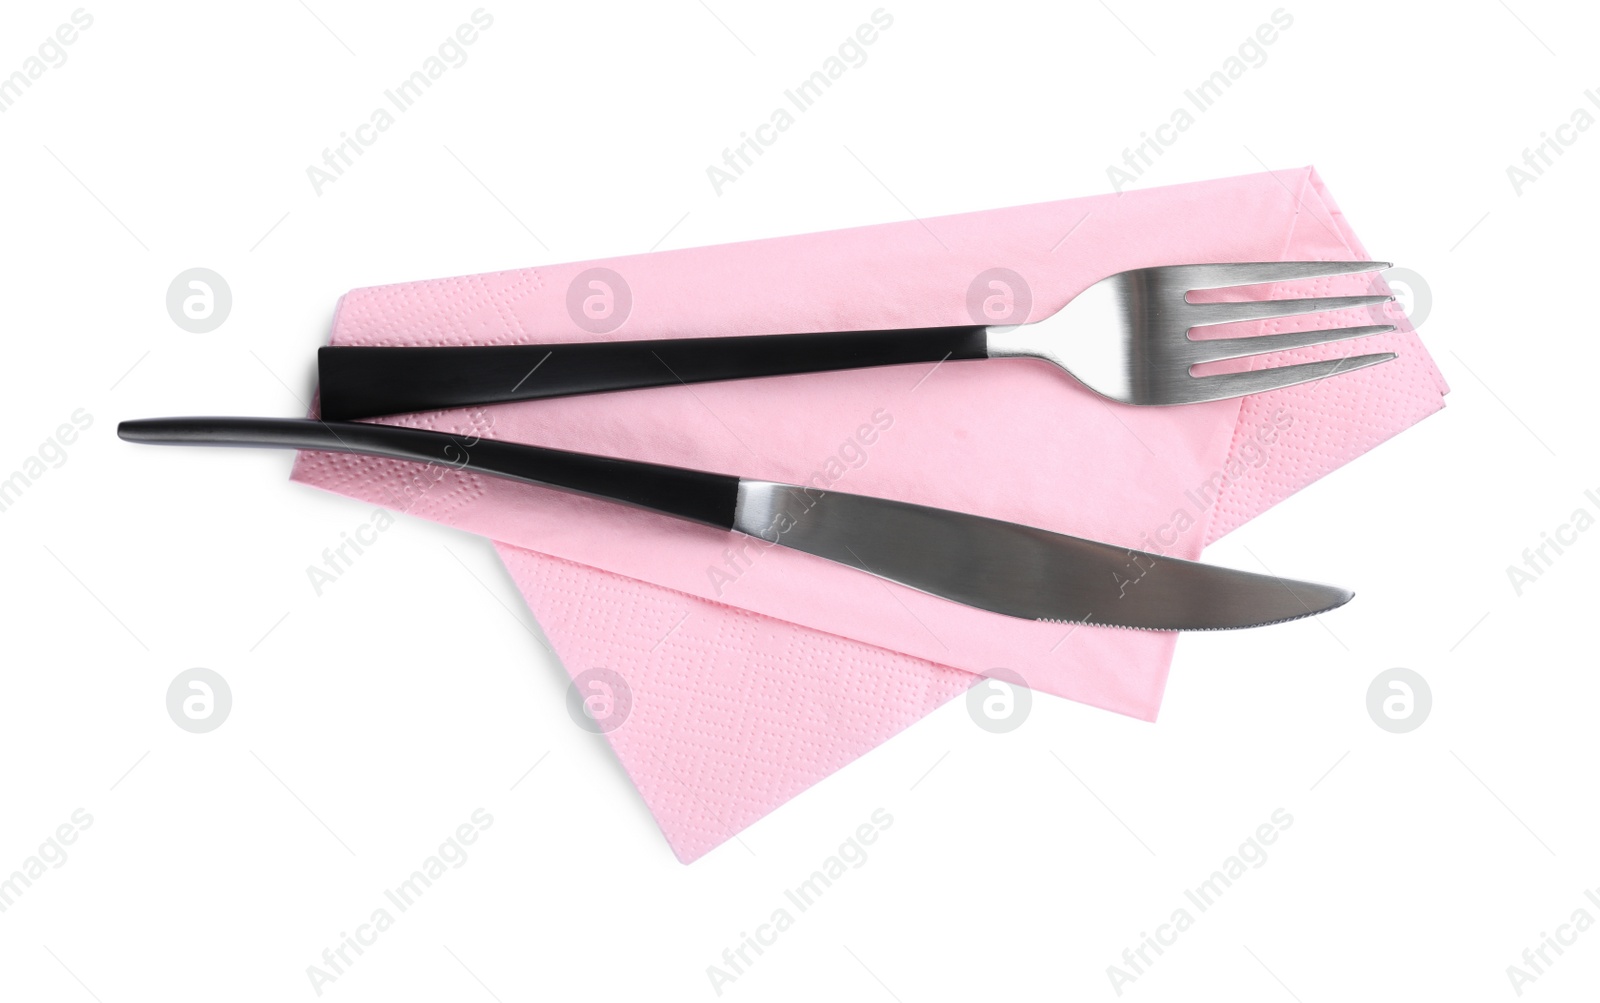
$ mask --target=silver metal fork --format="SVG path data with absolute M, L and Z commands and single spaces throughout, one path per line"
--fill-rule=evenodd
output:
M 1171 405 L 1213 401 L 1269 391 L 1346 373 L 1394 359 L 1394 352 L 1280 366 L 1248 372 L 1195 376 L 1191 370 L 1196 365 L 1370 336 L 1394 330 L 1394 324 L 1379 324 L 1226 339 L 1194 339 L 1190 334 L 1198 328 L 1377 305 L 1395 299 L 1390 294 L 1209 303 L 1190 303 L 1188 295 L 1196 291 L 1368 272 L 1390 267 L 1388 262 L 1201 263 L 1124 271 L 1096 282 L 1050 318 L 1006 330 L 988 329 L 986 357 L 1039 357 L 1062 367 L 1087 387 L 1108 398 L 1132 405 Z
M 1394 353 L 1381 353 L 1196 377 L 1191 368 L 1201 364 L 1376 335 L 1395 329 L 1390 323 L 1226 339 L 1195 339 L 1190 333 L 1211 326 L 1372 306 L 1392 300 L 1392 295 L 1368 295 L 1232 302 L 1190 302 L 1190 292 L 1368 272 L 1390 267 L 1385 261 L 1190 264 L 1133 269 L 1099 280 L 1049 317 L 1013 326 L 968 326 L 871 331 L 556 344 L 413 348 L 331 346 L 319 350 L 321 417 L 333 421 L 425 410 L 679 384 L 916 363 L 1003 358 L 1033 358 L 1056 364 L 1093 392 L 1131 405 L 1177 405 L 1219 400 L 1279 389 L 1354 371 L 1394 359 Z

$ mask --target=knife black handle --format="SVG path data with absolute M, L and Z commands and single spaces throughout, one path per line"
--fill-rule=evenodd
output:
M 324 347 L 319 350 L 320 416 L 340 420 L 436 409 L 691 383 L 987 357 L 986 328 L 981 325 L 914 329 L 540 345 L 444 347 Z
M 607 499 L 726 529 L 733 529 L 739 481 L 735 476 L 420 429 L 368 423 L 238 417 L 181 417 L 123 421 L 117 428 L 120 439 L 144 443 L 286 448 L 371 455 L 450 466 Z

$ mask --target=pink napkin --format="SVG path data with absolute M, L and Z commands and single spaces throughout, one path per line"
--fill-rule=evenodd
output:
M 691 861 L 997 668 L 1020 674 L 1030 687 L 1148 720 L 1158 710 L 1176 635 L 1023 621 L 969 609 L 795 552 L 610 503 L 488 477 L 366 457 L 302 453 L 293 478 L 490 536 L 570 674 L 606 667 L 632 692 L 628 719 L 606 735 L 681 860 Z M 1173 409 L 1110 405 L 1042 362 L 959 362 L 689 386 L 406 415 L 397 423 L 786 481 L 951 508 L 1192 559 L 1212 540 L 1442 406 L 1443 380 L 1402 315 L 1391 307 L 1377 320 L 1401 325 L 1392 335 L 1265 357 L 1237 368 L 1381 351 L 1399 352 L 1399 360 L 1339 378 L 1246 399 Z M 640 339 L 1010 322 L 1049 315 L 1098 278 L 1123 269 L 1162 263 L 1368 257 L 1311 168 L 906 223 L 353 291 L 342 298 L 331 333 L 334 344 L 450 345 Z M 1367 276 L 1285 284 L 1250 295 L 1319 295 L 1366 291 Z M 1350 313 L 1249 325 L 1224 335 L 1376 322 Z

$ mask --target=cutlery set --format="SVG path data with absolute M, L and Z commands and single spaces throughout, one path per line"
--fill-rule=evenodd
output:
M 1174 559 L 986 517 L 890 500 L 697 470 L 356 420 L 420 411 L 673 385 L 919 363 L 1030 358 L 1053 363 L 1098 396 L 1129 406 L 1182 406 L 1235 398 L 1334 377 L 1396 358 L 1382 353 L 1196 377 L 1193 366 L 1381 334 L 1393 325 L 1367 325 L 1237 338 L 1194 339 L 1191 332 L 1213 326 L 1374 306 L 1394 298 L 1384 295 L 1195 302 L 1194 292 L 1378 271 L 1388 263 L 1316 261 L 1174 265 L 1124 271 L 1099 280 L 1050 317 L 1010 327 L 973 326 L 567 344 L 427 348 L 326 347 L 319 350 L 320 420 L 229 417 L 157 418 L 121 422 L 117 434 L 130 442 L 280 448 L 361 454 L 454 467 L 619 502 L 792 548 L 954 602 L 1012 617 L 1155 630 L 1235 629 L 1287 621 L 1337 608 L 1353 596 L 1348 590 Z

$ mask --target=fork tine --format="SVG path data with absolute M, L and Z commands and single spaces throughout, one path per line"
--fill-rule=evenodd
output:
M 1200 394 L 1187 398 L 1186 402 L 1214 401 L 1271 391 L 1347 373 L 1393 360 L 1398 356 L 1394 353 L 1380 353 L 1348 358 L 1318 361 L 1247 372 L 1221 374 L 1194 378 Z
M 1188 354 L 1191 364 L 1218 361 L 1348 340 L 1386 333 L 1395 330 L 1395 325 L 1359 326 L 1228 339 L 1191 340 Z
M 1195 319 L 1189 328 L 1246 321 L 1278 318 L 1376 305 L 1395 300 L 1392 295 L 1365 295 L 1313 298 L 1191 304 L 1186 304 L 1184 308 Z
M 1180 284 L 1191 290 L 1219 288 L 1377 271 L 1391 267 L 1391 263 L 1375 261 L 1296 261 L 1292 262 L 1221 263 L 1172 266 L 1164 269 Z

